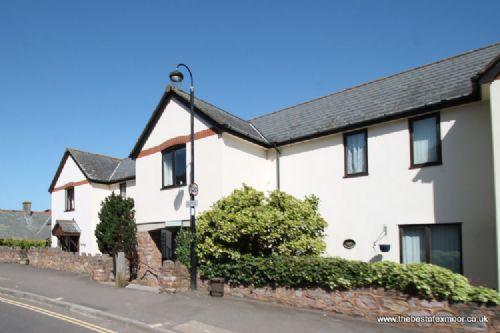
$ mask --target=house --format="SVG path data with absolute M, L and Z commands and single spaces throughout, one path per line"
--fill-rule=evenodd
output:
M 59 246 L 68 251 L 90 253 L 94 254 L 99 252 L 94 232 L 98 219 L 98 214 L 102 200 L 114 191 L 124 196 L 133 196 L 135 185 L 135 163 L 130 159 L 120 159 L 102 155 L 85 152 L 70 148 L 65 151 L 49 189 L 51 196 L 52 219 L 54 223 L 52 231 L 52 246 Z
M 320 199 L 320 212 L 327 222 L 327 254 L 366 261 L 431 262 L 464 274 L 474 282 L 498 288 L 499 270 L 499 235 L 500 217 L 494 209 L 500 205 L 500 179 L 495 186 L 494 172 L 500 173 L 500 159 L 493 147 L 500 146 L 500 42 L 315 99 L 249 120 L 244 120 L 200 99 L 195 99 L 195 178 L 199 188 L 197 212 L 206 210 L 216 201 L 244 183 L 261 190 L 280 189 L 298 197 L 315 193 Z M 75 219 L 87 244 L 91 244 L 100 200 L 119 186 L 123 179 L 116 180 L 113 174 L 122 162 L 129 164 L 126 187 L 130 188 L 135 202 L 140 258 L 143 269 L 140 277 L 147 280 L 164 259 L 171 257 L 176 232 L 180 227 L 189 225 L 187 177 L 190 171 L 189 121 L 188 94 L 181 90 L 168 87 L 127 159 L 115 159 L 87 153 L 79 154 L 109 161 L 94 162 L 87 168 L 73 156 L 74 150 L 67 151 L 51 186 L 53 215 L 58 219 Z M 62 210 L 68 198 L 84 209 L 79 216 Z
M 22 210 L 0 210 L 0 240 L 4 239 L 29 240 L 50 240 L 51 222 L 51 214 L 50 210 L 40 211 L 32 211 L 30 201 L 23 202 Z

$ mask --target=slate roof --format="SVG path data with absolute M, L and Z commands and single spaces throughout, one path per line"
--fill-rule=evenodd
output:
M 110 184 L 126 180 L 135 178 L 135 161 L 129 158 L 121 159 L 104 155 L 87 152 L 71 148 L 67 148 L 49 189 L 49 192 L 52 191 L 57 181 L 57 179 L 67 158 L 71 156 L 82 172 L 89 181 L 105 184 Z
M 50 211 L 46 212 L 34 212 L 30 215 L 26 215 L 24 211 L 8 210 L 0 210 L 0 239 L 20 239 L 43 240 L 49 239 L 51 236 L 51 218 Z
M 78 225 L 75 221 L 76 220 L 56 220 L 56 223 L 54 224 L 54 228 L 58 226 L 60 227 L 63 233 L 80 233 L 81 231 Z
M 109 179 L 109 181 L 113 183 L 121 181 L 126 179 L 130 179 L 135 177 L 135 161 L 130 158 L 124 158 L 126 159 L 122 159 L 114 171 L 111 175 Z
M 251 123 L 217 107 L 199 98 L 195 97 L 195 102 L 194 104 L 196 108 L 208 117 L 215 121 L 218 125 L 231 130 L 262 143 L 268 143 L 266 139 L 262 135 Z M 170 88 L 187 103 L 190 97 L 188 93 L 180 89 L 174 88 Z
M 492 45 L 477 49 L 360 85 L 318 98 L 246 121 L 219 108 L 199 98 L 195 98 L 195 109 L 198 114 L 215 124 L 217 128 L 225 130 L 266 147 L 285 144 L 323 135 L 329 134 L 430 110 L 480 99 L 477 80 L 487 69 L 495 67 L 500 59 L 500 42 Z M 136 143 L 128 159 L 120 159 L 81 151 L 74 149 L 68 149 L 66 154 L 71 154 L 83 172 L 90 181 L 102 183 L 112 183 L 135 177 L 135 158 L 139 153 L 171 97 L 177 98 L 187 106 L 189 102 L 189 94 L 177 88 L 168 87 Z M 57 173 L 52 185 L 50 191 L 53 187 L 57 178 Z
M 293 106 L 246 121 L 231 114 L 199 98 L 195 98 L 196 110 L 221 127 L 258 144 L 268 147 L 290 143 L 322 135 L 348 130 L 354 128 L 430 110 L 480 99 L 477 80 L 484 71 L 500 61 L 500 42 L 488 46 L 470 51 L 396 74 L 347 89 Z M 189 100 L 189 93 L 169 86 L 130 155 L 133 159 L 137 156 L 169 99 L 169 94 L 176 94 L 186 105 Z
M 497 61 L 500 54 L 500 42 L 492 45 L 464 53 L 429 64 L 357 86 L 255 118 L 250 121 L 270 142 L 282 144 L 317 135 L 324 132 L 332 132 L 365 122 L 385 118 L 421 108 L 461 99 L 478 94 L 475 90 L 477 86 L 474 80 L 479 73 L 493 61 Z

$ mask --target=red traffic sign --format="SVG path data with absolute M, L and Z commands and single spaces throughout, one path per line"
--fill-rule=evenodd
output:
M 199 191 L 198 185 L 195 183 L 191 183 L 189 186 L 188 191 L 189 189 L 189 194 L 193 196 L 197 196 Z

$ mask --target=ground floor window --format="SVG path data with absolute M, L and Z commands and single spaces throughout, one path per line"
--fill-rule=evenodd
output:
M 426 262 L 438 265 L 449 269 L 457 273 L 462 273 L 461 224 L 434 224 L 430 225 L 400 225 L 400 232 L 401 262 L 407 264 L 411 263 Z

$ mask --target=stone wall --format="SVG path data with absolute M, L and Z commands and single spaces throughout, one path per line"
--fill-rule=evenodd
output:
M 160 271 L 160 274 L 158 278 L 158 283 L 160 288 L 160 292 L 172 293 L 183 292 L 189 290 L 190 277 L 189 270 L 185 266 L 178 262 L 169 261 L 165 261 Z
M 28 258 L 30 265 L 37 268 L 50 269 L 75 273 L 85 274 L 89 274 L 92 279 L 96 281 L 111 281 L 113 278 L 113 261 L 111 257 L 107 255 L 90 255 L 65 252 L 58 248 L 32 248 L 27 251 L 17 248 L 0 247 L 0 262 L 16 263 L 22 258 Z
M 150 232 L 137 232 L 137 242 L 138 264 L 137 279 L 135 283 L 151 286 L 158 286 L 159 275 L 162 268 L 162 255 L 154 241 Z
M 3 263 L 18 263 L 21 259 L 25 258 L 25 251 L 18 247 L 14 247 L 0 246 L 0 262 Z
M 482 322 L 458 324 L 415 323 L 401 324 L 397 326 L 424 328 L 432 327 L 432 331 L 443 332 L 500 332 L 500 306 L 489 307 L 484 305 L 480 306 L 474 303 L 460 304 L 451 304 L 447 302 L 432 301 L 415 298 L 395 291 L 387 291 L 382 288 L 376 289 L 361 289 L 357 290 L 328 292 L 321 289 L 257 288 L 241 287 L 230 287 L 225 285 L 225 294 L 263 301 L 269 301 L 296 307 L 309 308 L 346 314 L 376 321 L 378 316 L 411 316 L 415 317 L 430 316 L 437 316 L 441 317 L 452 316 L 478 317 L 485 316 L 489 319 L 487 323 Z M 203 285 L 208 288 L 208 282 Z

